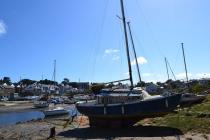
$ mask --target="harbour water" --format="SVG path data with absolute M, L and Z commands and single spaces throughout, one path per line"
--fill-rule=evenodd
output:
M 41 119 L 45 118 L 45 116 L 42 111 L 36 110 L 29 110 L 31 111 L 15 112 L 10 112 L 4 113 L 0 113 L 0 127 L 7 125 L 10 125 L 15 124 L 19 122 L 25 122 L 33 120 Z M 72 116 L 74 116 L 78 114 L 78 112 L 75 107 L 71 106 L 66 108 L 69 112 L 69 117 Z
M 24 122 L 29 121 L 35 119 L 39 119 L 40 117 L 40 119 L 44 118 L 44 114 L 40 111 L 28 111 L 26 112 L 17 112 L 5 113 L 1 113 L 0 116 L 0 127 L 3 126 L 8 125 L 15 124 L 19 122 Z

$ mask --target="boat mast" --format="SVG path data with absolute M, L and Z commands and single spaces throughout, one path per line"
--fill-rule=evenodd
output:
M 186 77 L 187 81 L 187 85 L 188 83 L 188 78 L 187 69 L 185 56 L 184 47 L 184 43 L 181 43 L 182 47 L 183 56 L 185 68 Z
M 133 87 L 133 83 L 132 72 L 130 60 L 129 49 L 128 44 L 128 40 L 126 26 L 126 22 L 125 18 L 124 7 L 123 0 L 120 0 L 121 4 L 122 19 L 123 21 L 124 30 L 125 40 L 126 46 L 127 58 L 128 62 L 129 74 L 129 78 L 131 83 L 131 87 L 130 87 L 132 91 Z
M 167 58 L 165 56 L 165 62 L 167 73 L 168 79 L 169 81 L 169 74 L 168 69 Z
M 54 70 L 53 75 L 54 85 L 55 87 L 56 74 L 56 60 L 54 60 Z
M 135 58 L 136 66 L 138 74 L 139 80 L 140 84 L 142 80 L 141 81 L 141 77 L 138 63 L 137 58 L 137 57 L 134 44 L 133 38 L 130 25 L 130 22 L 127 22 L 130 35 L 130 37 L 132 44 L 133 51 Z

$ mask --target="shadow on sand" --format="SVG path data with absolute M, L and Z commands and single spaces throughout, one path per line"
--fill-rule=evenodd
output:
M 159 137 L 170 136 L 183 135 L 183 133 L 178 129 L 169 127 L 157 126 L 135 126 L 135 127 L 115 129 L 96 128 L 81 128 L 65 131 L 58 134 L 60 136 L 66 137 L 69 138 L 89 139 L 94 139 L 99 138 L 110 139 L 118 137 Z

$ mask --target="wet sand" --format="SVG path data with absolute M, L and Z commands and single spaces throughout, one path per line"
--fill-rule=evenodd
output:
M 0 102 L 0 113 L 18 112 L 30 111 L 43 110 L 47 108 L 34 108 L 33 106 L 33 102 L 31 101 L 9 101 L 5 102 Z M 59 104 L 57 105 L 56 106 L 56 107 L 60 106 L 65 107 L 69 107 L 73 105 L 63 104 Z M 50 104 L 50 107 L 54 106 L 52 105 L 54 104 Z
M 0 113 L 15 112 L 20 112 L 25 110 L 29 110 L 33 108 L 33 102 L 25 101 L 10 101 L 6 102 L 0 102 Z

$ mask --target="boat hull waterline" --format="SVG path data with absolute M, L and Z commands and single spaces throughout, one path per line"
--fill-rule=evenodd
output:
M 146 118 L 150 118 L 162 116 L 168 113 L 173 111 L 180 104 L 181 94 L 176 94 L 166 97 L 156 98 L 145 100 L 141 100 L 132 102 L 117 104 L 110 104 L 106 105 L 102 104 L 96 104 L 92 102 L 90 103 L 86 103 L 76 104 L 76 107 L 80 113 L 85 115 L 88 116 L 89 120 L 90 126 L 100 126 L 105 127 L 112 124 L 113 126 L 116 122 L 116 125 L 125 126 L 129 126 L 133 125 L 140 120 Z

